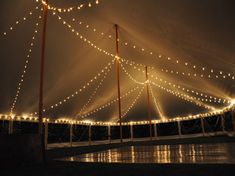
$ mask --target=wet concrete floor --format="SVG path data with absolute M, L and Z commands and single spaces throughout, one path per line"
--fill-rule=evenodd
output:
M 59 160 L 67 161 L 76 162 L 82 162 L 105 163 L 175 163 L 173 164 L 182 163 L 198 163 L 211 164 L 215 163 L 234 164 L 235 162 L 235 143 L 224 143 L 220 144 L 195 144 L 173 145 L 166 145 L 144 146 L 130 146 L 117 148 L 93 153 L 89 153 L 76 156 L 68 157 Z

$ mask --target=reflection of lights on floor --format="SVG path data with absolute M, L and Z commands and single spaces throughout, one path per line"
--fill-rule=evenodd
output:
M 232 156 L 231 151 L 229 151 L 229 146 L 234 144 L 192 144 L 190 145 L 169 145 L 147 146 L 131 146 L 113 149 L 105 151 L 93 153 L 84 154 L 63 159 L 67 161 L 88 162 L 97 162 L 120 163 L 234 163 L 235 160 Z

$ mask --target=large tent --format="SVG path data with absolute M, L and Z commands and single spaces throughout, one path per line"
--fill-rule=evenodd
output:
M 117 24 L 119 36 L 120 81 L 122 101 L 122 112 L 124 121 L 147 120 L 147 102 L 145 66 L 148 66 L 151 110 L 152 119 L 171 118 L 179 116 L 191 116 L 221 109 L 234 103 L 234 72 L 235 60 L 234 56 L 235 42 L 235 20 L 234 1 L 221 1 L 208 0 L 204 1 L 182 0 L 169 1 L 163 0 L 79 0 L 67 0 L 61 1 L 49 0 L 50 11 L 49 9 L 46 45 L 46 51 L 44 101 L 45 115 L 51 118 L 67 117 L 77 119 L 100 121 L 118 121 L 117 86 L 115 61 L 116 57 L 115 24 Z M 40 53 L 41 49 L 42 17 L 42 2 L 19 0 L 1 0 L 1 23 L 0 30 L 1 34 L 0 93 L 0 113 L 11 113 L 20 114 L 37 112 L 38 106 Z

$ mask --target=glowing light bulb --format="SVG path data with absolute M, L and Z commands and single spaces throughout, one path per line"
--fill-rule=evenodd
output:
M 235 99 L 232 99 L 230 105 L 233 106 L 235 105 Z

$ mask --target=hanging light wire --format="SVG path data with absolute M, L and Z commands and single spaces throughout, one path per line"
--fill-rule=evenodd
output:
M 12 104 L 10 110 L 10 114 L 13 114 L 14 112 L 15 107 L 19 97 L 22 90 L 22 86 L 24 82 L 26 73 L 27 73 L 29 62 L 30 64 L 30 60 L 32 53 L 33 49 L 35 45 L 35 40 L 37 36 L 38 32 L 39 20 L 42 18 L 39 14 L 38 20 L 35 25 L 34 33 L 33 34 L 28 51 L 25 61 L 24 67 L 20 77 L 20 82 L 19 80 L 15 96 Z

